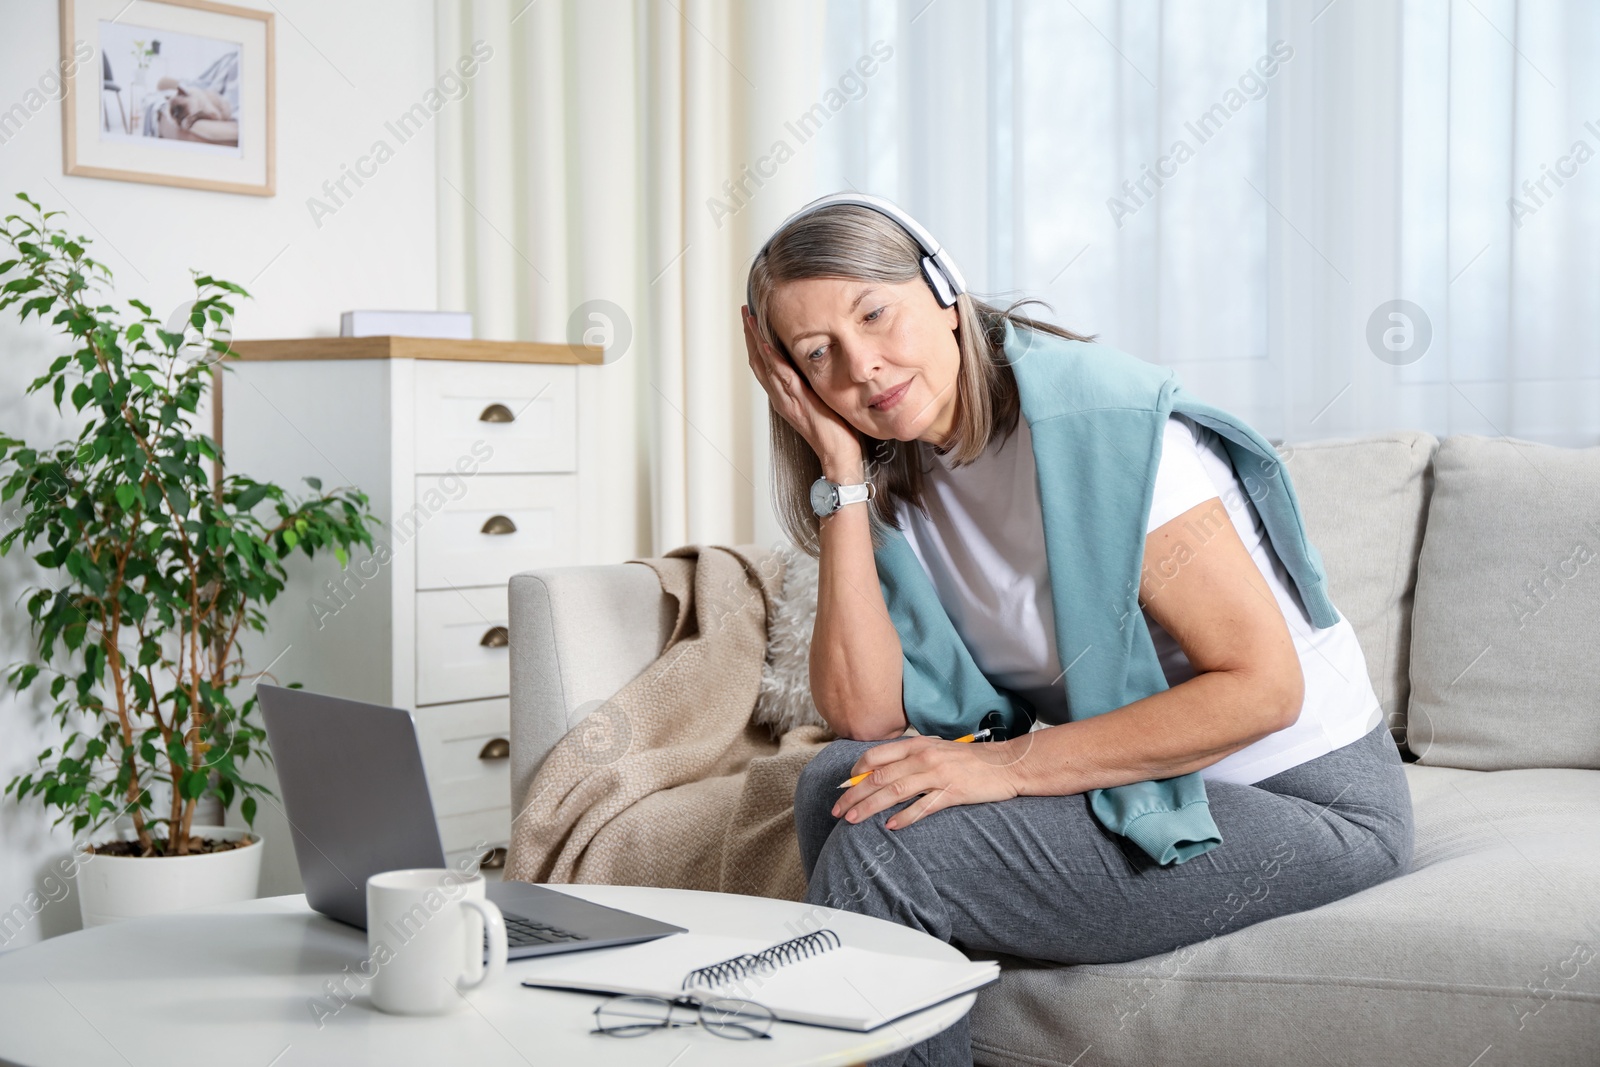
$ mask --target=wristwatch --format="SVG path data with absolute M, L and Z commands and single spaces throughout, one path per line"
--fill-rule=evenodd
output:
M 875 494 L 875 485 L 870 482 L 847 485 L 834 484 L 824 476 L 819 478 L 811 485 L 810 500 L 814 513 L 820 517 L 824 517 L 849 504 L 871 500 Z

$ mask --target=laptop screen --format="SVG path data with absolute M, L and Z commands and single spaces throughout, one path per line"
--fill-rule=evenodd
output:
M 278 779 L 282 809 L 289 823 L 299 869 L 309 905 L 325 916 L 365 929 L 366 881 L 371 874 L 398 869 L 444 867 L 445 861 L 411 714 L 403 710 L 260 683 L 256 689 Z

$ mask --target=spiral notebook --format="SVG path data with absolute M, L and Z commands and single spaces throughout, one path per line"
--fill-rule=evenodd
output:
M 753 1000 L 769 1008 L 779 1019 L 858 1031 L 867 1031 L 998 979 L 1000 966 L 994 961 L 952 961 L 899 955 L 844 944 L 832 929 L 824 929 L 774 944 L 749 939 L 690 933 L 676 934 L 632 945 L 518 961 L 515 972 L 525 986 L 673 998 L 688 992 Z

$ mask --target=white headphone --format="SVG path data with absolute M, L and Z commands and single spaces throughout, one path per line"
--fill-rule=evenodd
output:
M 870 208 L 892 219 L 917 241 L 924 254 L 921 263 L 923 273 L 941 306 L 948 307 L 954 304 L 958 295 L 967 291 L 963 276 L 947 251 L 943 250 L 933 236 L 913 218 L 888 200 L 866 194 L 843 192 L 825 195 L 809 203 L 791 215 L 773 231 L 775 236 L 795 220 L 830 205 L 847 204 Z M 747 304 L 754 317 L 753 282 L 754 265 L 766 251 L 773 238 L 769 237 L 753 259 L 750 273 L 747 279 Z

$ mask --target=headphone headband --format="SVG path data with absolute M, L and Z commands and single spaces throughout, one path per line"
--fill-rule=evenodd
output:
M 747 304 L 754 317 L 753 282 L 754 264 L 766 251 L 774 237 L 796 220 L 827 206 L 845 204 L 865 207 L 876 211 L 894 221 L 917 242 L 923 253 L 921 262 L 923 273 L 941 306 L 948 307 L 954 304 L 958 295 L 967 292 L 964 278 L 951 257 L 924 227 L 908 214 L 888 200 L 867 194 L 851 192 L 840 192 L 823 196 L 807 204 L 784 220 L 755 254 L 747 281 Z

